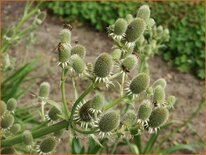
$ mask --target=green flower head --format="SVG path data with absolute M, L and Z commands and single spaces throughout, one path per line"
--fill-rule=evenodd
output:
M 123 33 L 126 31 L 127 27 L 127 21 L 125 19 L 121 18 L 117 19 L 117 20 L 114 25 L 114 34 L 119 35 L 125 34 Z
M 79 44 L 75 46 L 71 49 L 71 55 L 77 54 L 79 56 L 83 59 L 84 59 L 86 54 L 86 50 L 84 46 Z

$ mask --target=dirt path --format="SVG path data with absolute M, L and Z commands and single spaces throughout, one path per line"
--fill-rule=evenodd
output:
M 50 82 L 52 87 L 51 98 L 57 101 L 61 101 L 61 97 L 59 88 L 60 72 L 60 68 L 56 66 L 57 53 L 52 52 L 58 42 L 58 35 L 61 28 L 62 23 L 54 18 L 48 17 L 44 23 L 35 33 L 35 41 L 33 45 L 25 52 L 25 44 L 21 43 L 13 48 L 10 52 L 17 58 L 17 66 L 21 66 L 22 62 L 27 62 L 34 58 L 38 58 L 41 65 L 43 66 L 30 75 L 39 79 L 39 80 L 33 88 L 34 93 L 42 81 L 46 81 Z M 165 62 L 159 57 L 153 57 L 150 62 L 150 68 L 152 81 L 153 81 L 161 77 L 165 78 L 167 81 L 167 86 L 166 90 L 167 94 L 175 95 L 179 99 L 175 109 L 169 118 L 179 121 L 186 119 L 197 107 L 199 103 L 203 97 L 204 91 L 204 82 L 198 80 L 193 76 L 189 74 L 184 74 L 177 71 L 173 69 Z M 112 43 L 105 33 L 98 32 L 87 26 L 81 27 L 74 27 L 72 34 L 72 42 L 78 40 L 79 43 L 85 46 L 87 50 L 86 62 L 94 62 L 97 55 L 103 52 L 111 52 Z M 177 143 L 191 143 L 196 141 L 194 140 L 199 140 L 199 137 L 204 137 L 204 116 L 202 111 L 194 120 L 192 124 L 192 128 L 196 130 L 199 136 L 198 136 L 191 132 L 188 128 L 184 128 L 181 132 L 175 135 L 167 145 L 174 145 L 170 142 Z M 70 78 L 67 82 L 67 86 L 68 98 L 72 99 L 71 90 L 72 90 Z M 6 19 L 8 23 L 12 21 L 15 17 L 11 17 Z M 22 100 L 22 102 L 27 101 L 29 96 L 25 96 Z M 85 82 L 81 82 L 83 83 L 79 83 L 81 87 L 85 87 Z M 204 150 L 200 150 L 201 153 Z

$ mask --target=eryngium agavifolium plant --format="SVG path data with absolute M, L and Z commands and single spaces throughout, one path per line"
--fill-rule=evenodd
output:
M 111 139 L 128 139 L 136 135 L 140 135 L 144 132 L 149 134 L 157 132 L 167 121 L 169 117 L 169 111 L 174 105 L 176 101 L 175 96 L 167 96 L 165 92 L 166 84 L 165 79 L 161 78 L 157 79 L 154 83 L 151 83 L 148 65 L 148 60 L 157 52 L 159 48 L 164 47 L 163 43 L 169 39 L 169 33 L 168 29 L 164 29 L 160 26 L 157 26 L 154 19 L 150 18 L 150 11 L 149 6 L 144 5 L 139 8 L 135 17 L 128 15 L 124 18 L 117 19 L 116 22 L 108 27 L 108 35 L 113 39 L 114 43 L 112 50 L 99 54 L 95 61 L 87 63 L 85 61 L 86 53 L 87 49 L 81 44 L 72 44 L 72 26 L 66 23 L 59 34 L 58 55 L 58 65 L 61 70 L 60 86 L 62 101 L 58 103 L 50 98 L 51 88 L 49 82 L 42 82 L 39 87 L 35 95 L 40 106 L 39 113 L 40 115 L 38 120 L 42 123 L 39 125 L 28 126 L 22 123 L 21 119 L 14 119 L 15 110 L 18 103 L 14 98 L 9 99 L 7 103 L 1 102 L 2 107 L 1 124 L 3 130 L 2 149 L 2 153 L 35 153 L 46 154 L 53 153 L 57 145 L 62 145 L 60 140 L 63 134 L 70 132 L 70 138 L 84 135 L 93 138 L 97 144 L 104 148 L 104 144 L 100 140 Z M 72 91 L 66 91 L 65 86 L 68 77 L 71 77 L 73 89 L 73 99 L 68 97 L 68 93 L 72 93 Z M 114 98 L 108 96 L 101 88 L 109 89 L 116 88 L 118 96 Z M 78 91 L 77 84 L 84 80 L 90 82 L 80 94 Z M 121 104 L 121 109 L 116 106 Z M 95 95 L 89 97 L 90 93 Z M 20 145 L 22 149 L 18 149 Z

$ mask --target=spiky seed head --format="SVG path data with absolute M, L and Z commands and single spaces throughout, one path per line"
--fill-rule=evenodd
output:
M 22 138 L 23 143 L 26 145 L 32 145 L 33 141 L 33 137 L 31 132 L 29 130 L 25 130 L 23 133 Z
M 165 100 L 165 91 L 163 87 L 158 85 L 154 90 L 154 94 L 153 98 L 154 102 L 159 104 L 163 104 Z
M 127 26 L 127 21 L 125 19 L 121 18 L 117 19 L 117 21 L 115 22 L 114 29 L 114 34 L 118 35 L 122 35 L 126 30 Z
M 126 127 L 130 127 L 129 128 L 133 126 L 136 121 L 137 117 L 134 111 L 133 110 L 129 110 L 124 116 L 122 120 L 122 124 L 126 126 Z
M 113 63 L 112 58 L 109 54 L 105 53 L 102 53 L 97 59 L 94 66 L 94 72 L 97 77 L 103 78 L 108 76 L 109 75 L 113 68 Z
M 7 102 L 7 110 L 12 111 L 14 111 L 15 110 L 17 106 L 17 102 L 16 99 L 12 98 L 10 98 Z
M 130 87 L 131 92 L 134 94 L 138 94 L 142 92 L 148 88 L 150 82 L 150 78 L 148 74 L 144 73 L 141 73 L 139 74 L 134 78 L 130 84 L 129 89 Z
M 108 112 L 103 115 L 100 120 L 98 125 L 101 132 L 109 132 L 115 129 L 119 126 L 120 120 L 119 114 L 117 112 L 113 111 L 109 112 Z
M 167 83 L 165 79 L 161 78 L 157 80 L 153 83 L 153 88 L 157 87 L 158 85 L 163 87 L 164 89 L 166 87 Z
M 145 20 L 149 18 L 150 16 L 150 9 L 148 5 L 143 5 L 138 9 L 137 16 L 137 17 L 141 18 Z
M 129 55 L 123 60 L 122 65 L 122 69 L 125 71 L 129 71 L 133 70 L 136 66 L 138 62 L 138 60 L 136 56 L 131 54 L 132 55 Z
M 63 63 L 68 62 L 69 59 L 71 54 L 71 50 L 69 46 L 66 44 L 60 43 L 59 45 L 58 52 L 58 56 L 59 62 Z
M 177 99 L 176 98 L 175 96 L 170 96 L 168 97 L 167 98 L 167 106 L 170 108 L 174 107 L 175 104 Z
M 42 141 L 40 144 L 40 147 L 39 148 L 42 153 L 49 153 L 53 151 L 55 149 L 56 145 L 56 139 L 53 137 L 48 137 L 43 140 Z
M 155 24 L 155 20 L 153 18 L 149 18 L 147 21 L 147 24 L 149 27 L 153 27 Z
M 137 18 L 134 20 L 129 24 L 125 33 L 126 33 L 125 39 L 127 40 L 125 41 L 132 42 L 133 42 L 137 40 L 144 32 L 146 28 L 146 25 L 143 19 L 139 18 Z
M 111 56 L 112 55 L 113 60 L 120 60 L 121 59 L 122 51 L 120 49 L 116 49 L 112 52 Z
M 93 98 L 91 102 L 91 107 L 97 110 L 101 110 L 104 104 L 105 99 L 103 95 L 99 93 L 97 93 Z
M 59 116 L 57 116 L 61 113 L 60 112 L 56 107 L 52 107 L 49 111 L 48 113 L 48 117 L 53 121 L 55 121 L 59 119 Z
M 62 31 L 61 29 L 59 36 L 60 34 L 60 42 L 63 43 L 69 43 L 70 45 L 71 41 L 71 31 L 68 29 L 63 29 Z
M 91 100 L 88 101 L 84 104 L 82 106 L 79 110 L 79 115 L 82 121 L 86 122 L 90 122 L 92 118 L 92 113 L 89 111 L 91 107 Z
M 127 14 L 129 15 L 126 15 L 126 20 L 129 25 L 134 19 L 134 18 L 131 14 Z
M 59 131 L 56 131 L 52 134 L 56 137 L 59 138 L 64 134 L 64 130 L 57 130 Z
M 7 114 L 2 118 L 1 122 L 1 126 L 3 129 L 7 129 L 11 127 L 12 126 L 14 122 L 14 118 L 13 115 L 9 114 Z
M 161 35 L 163 32 L 163 27 L 161 25 L 157 27 L 157 35 Z
M 7 108 L 7 107 L 6 103 L 2 100 L 1 101 L 1 115 L 2 115 L 6 112 Z
M 15 154 L 16 152 L 14 148 L 12 147 L 6 147 L 1 150 L 1 154 Z
M 39 96 L 42 97 L 48 97 L 50 92 L 50 84 L 47 82 L 42 82 L 40 85 L 39 92 Z
M 153 87 L 149 86 L 151 87 L 147 87 L 149 88 L 146 90 L 147 95 L 149 95 L 149 96 L 153 94 Z
M 146 121 L 150 116 L 152 112 L 152 105 L 150 101 L 148 100 L 144 101 L 140 106 L 138 112 L 138 118 L 144 121 Z
M 75 54 L 76 55 L 72 55 L 71 58 L 71 65 L 75 72 L 79 74 L 83 73 L 83 72 L 85 69 L 85 64 L 83 60 L 79 55 Z
M 160 127 L 166 122 L 169 116 L 169 110 L 168 112 L 167 108 L 161 107 L 157 107 L 157 108 L 153 110 L 150 116 L 149 121 L 148 123 L 149 127 L 155 128 Z
M 86 54 L 86 50 L 84 46 L 79 44 L 75 46 L 71 49 L 71 55 L 77 54 L 78 55 L 83 59 L 84 59 Z
M 10 133 L 17 134 L 21 129 L 21 125 L 17 123 L 13 125 L 10 130 L 12 132 Z

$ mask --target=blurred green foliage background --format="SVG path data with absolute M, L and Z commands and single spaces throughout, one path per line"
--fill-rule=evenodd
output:
M 156 21 L 158 25 L 162 25 L 169 28 L 171 37 L 167 48 L 160 52 L 165 60 L 169 62 L 180 71 L 193 73 L 197 77 L 201 79 L 205 79 L 205 62 L 204 41 L 205 37 L 204 20 L 204 2 L 151 2 L 147 3 L 150 7 L 152 12 L 152 16 Z M 43 7 L 45 7 L 58 17 L 62 17 L 67 22 L 72 22 L 77 20 L 84 23 L 88 23 L 93 26 L 98 30 L 102 31 L 106 31 L 106 27 L 111 24 L 113 24 L 118 17 L 124 17 L 130 13 L 135 15 L 138 7 L 144 3 L 140 2 L 59 2 L 47 2 L 43 3 Z

